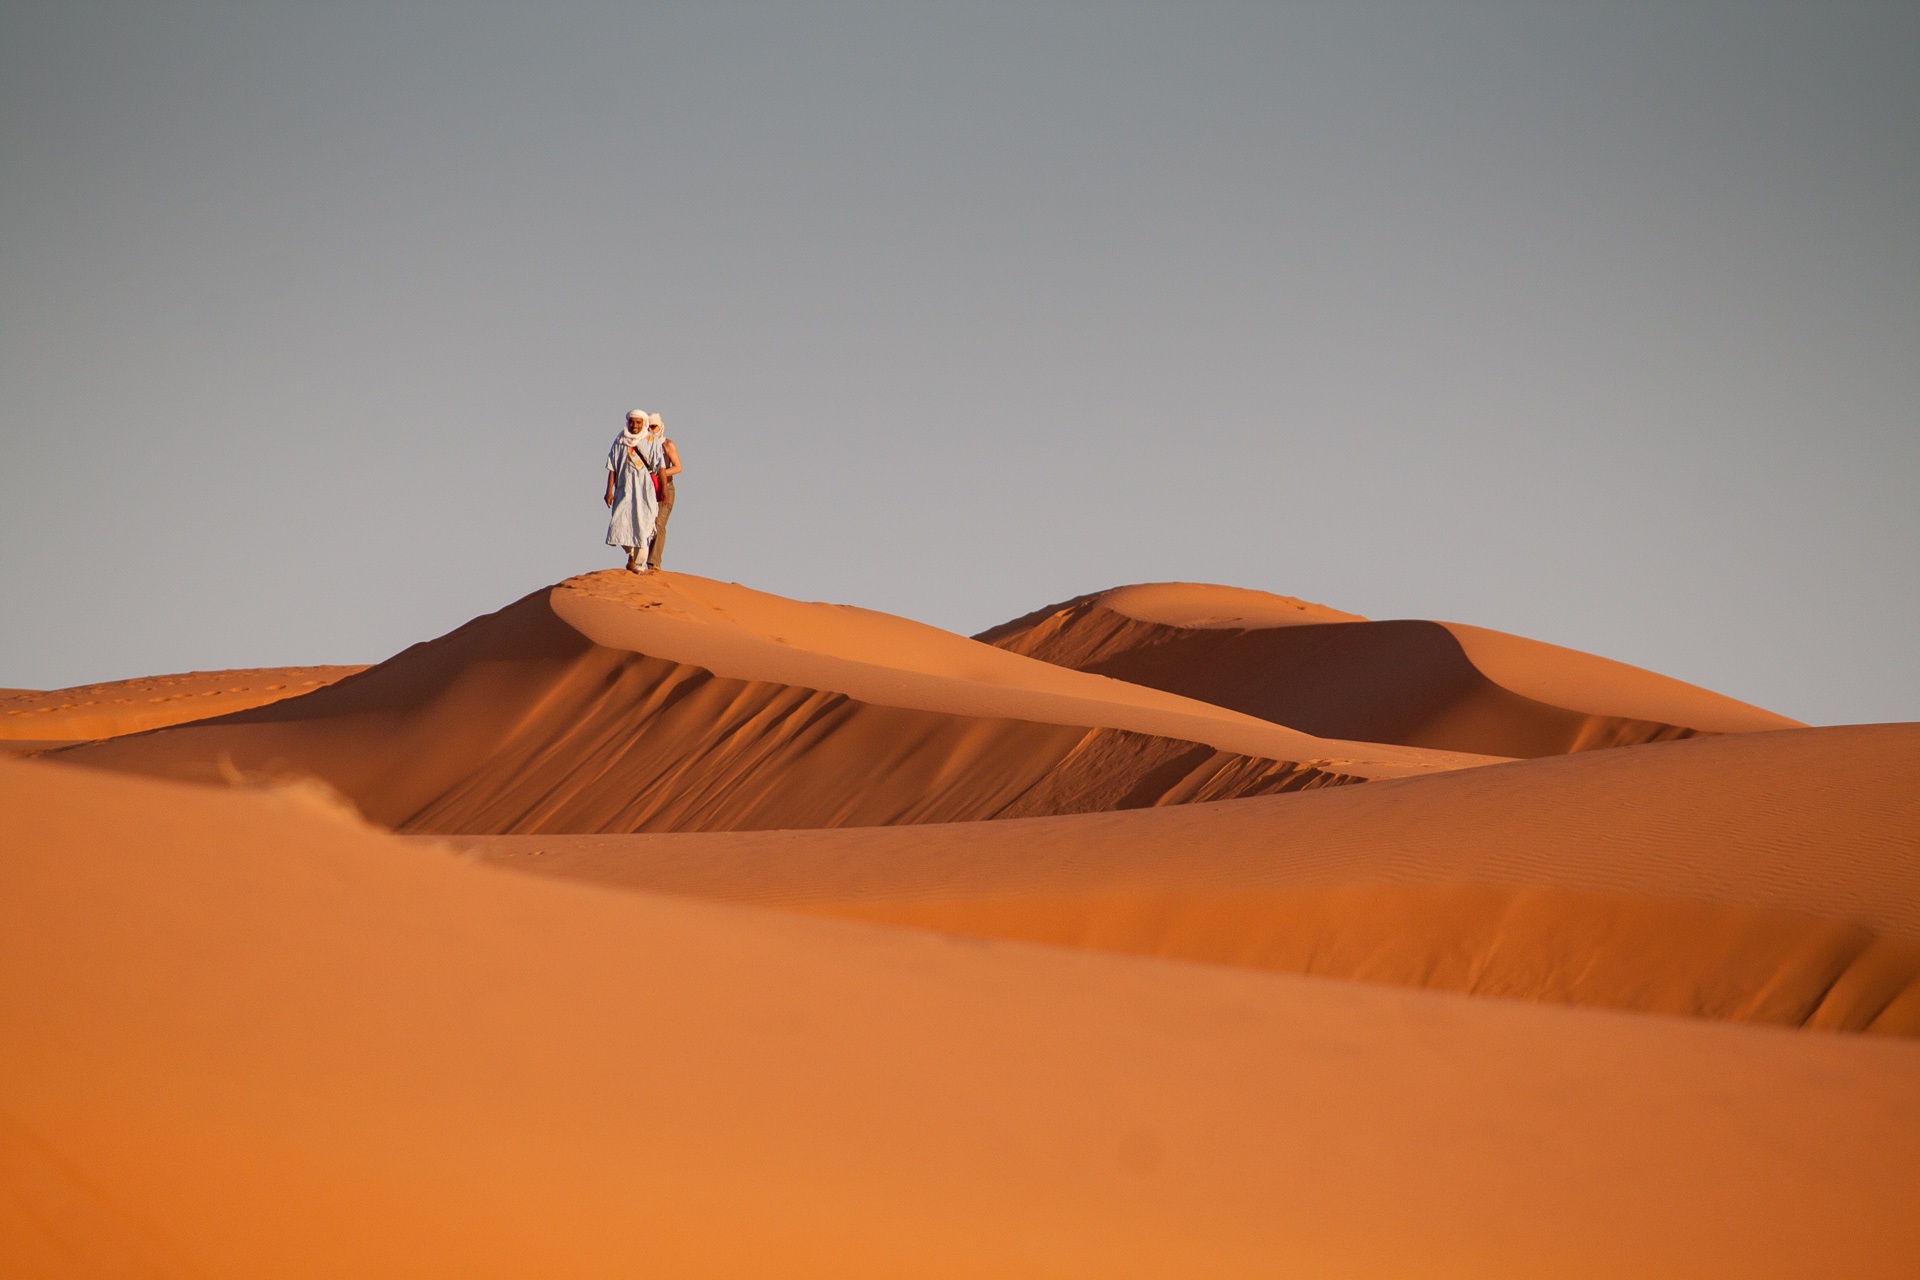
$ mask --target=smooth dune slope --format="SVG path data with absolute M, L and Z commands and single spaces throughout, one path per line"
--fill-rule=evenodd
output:
M 507 875 L 355 824 L 306 789 L 264 793 L 187 787 L 46 763 L 0 763 L 0 975 L 9 995 L 0 1005 L 0 1272 L 36 1276 L 361 1277 L 893 1276 L 1910 1276 L 1919 1265 L 1920 1044 L 1550 1008 L 1009 943 L 955 945 L 932 935 Z M 716 852 L 767 837 L 694 837 Z
M 72 741 L 107 738 L 172 725 L 258 706 L 313 691 L 364 669 L 360 666 L 315 666 L 194 672 L 148 677 L 47 691 L 0 689 L 0 741 Z
M 1345 748 L 1235 713 L 1037 663 L 921 627 L 988 670 L 990 678 L 873 664 L 760 636 L 747 625 L 673 617 L 685 595 L 617 572 L 542 591 L 335 685 L 294 700 L 184 726 L 62 750 L 63 761 L 188 781 L 308 775 L 326 780 L 375 821 L 398 830 L 439 833 L 701 831 L 962 821 L 1150 806 L 1292 790 L 1357 780 L 1328 754 Z M 1462 757 L 1361 748 L 1383 772 L 1459 767 Z M 831 607 L 765 603 L 763 613 L 826 611 Z M 1288 751 L 1285 757 L 1249 756 L 1220 743 Z M 846 610 L 856 640 L 873 615 Z M 916 626 L 885 619 L 882 631 Z
M 1498 765 L 1432 777 L 1194 807 L 966 827 L 709 837 L 463 840 L 479 858 L 548 875 L 996 937 L 1543 1001 L 1838 1029 L 1920 1034 L 1920 724 L 1881 725 L 1731 735 Z
M 916 622 L 855 607 L 799 601 L 686 574 L 633 575 L 609 571 L 568 579 L 550 597 L 555 612 L 598 644 L 700 666 L 720 675 L 838 692 L 868 703 L 974 716 L 994 716 L 1065 725 L 1089 725 L 1202 743 L 1235 754 L 1306 762 L 1359 777 L 1412 776 L 1487 763 L 1486 756 L 1317 738 L 1230 708 L 1021 656 Z
M 1376 622 L 1267 593 L 1199 584 L 1167 583 L 1133 586 L 1076 598 L 984 632 L 977 639 L 1027 656 L 1208 701 L 1320 736 L 1514 757 L 1535 757 L 1695 736 L 1799 727 L 1798 722 L 1666 677 L 1588 654 L 1464 624 L 1404 620 Z

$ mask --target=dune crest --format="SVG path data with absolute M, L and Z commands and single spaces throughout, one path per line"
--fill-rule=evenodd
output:
M 371 819 L 396 830 L 439 833 L 704 831 L 968 821 L 1184 803 L 1349 783 L 1360 777 L 1323 758 L 1334 745 L 1212 708 L 1188 713 L 1173 696 L 1146 690 L 1107 702 L 1055 690 L 1108 689 L 1114 682 L 1051 668 L 898 619 L 879 628 L 933 633 L 923 650 L 950 649 L 990 670 L 1038 677 L 1041 687 L 947 675 L 936 652 L 925 671 L 891 669 L 763 636 L 717 612 L 700 618 L 683 592 L 634 595 L 611 573 L 542 591 L 337 684 L 300 698 L 196 723 L 60 751 L 61 760 L 185 781 L 312 775 L 335 787 Z M 853 610 L 851 636 L 805 637 L 845 651 L 881 616 Z M 1221 749 L 1208 740 L 1295 747 L 1291 759 Z M 761 611 L 805 616 L 831 607 L 778 602 Z M 1418 752 L 1402 752 L 1382 767 L 1396 772 L 1428 763 Z M 1190 729 L 1200 741 L 1128 727 Z M 851 687 L 882 702 L 850 696 L 836 687 Z
M 1724 733 L 1803 727 L 1796 721 L 1627 664 L 1482 628 L 1416 620 L 1371 621 L 1283 597 L 1199 584 L 1146 584 L 1083 596 L 981 633 L 976 639 L 1031 657 L 1211 702 L 1322 737 L 1526 758 Z
M 1215 584 L 1164 582 L 1137 584 L 1090 593 L 1044 607 L 976 635 L 975 639 L 996 645 L 1001 638 L 1028 631 L 1063 611 L 1092 603 L 1138 621 L 1186 629 L 1252 629 L 1334 622 L 1363 622 L 1367 618 L 1316 603 L 1256 590 Z
M 986 715 L 1065 725 L 1087 725 L 1203 743 L 1232 754 L 1299 761 L 1361 777 L 1409 776 L 1488 763 L 1487 756 L 1318 738 L 1231 708 L 1034 659 L 899 617 L 849 606 L 803 602 L 687 574 L 634 575 L 610 571 L 572 578 L 556 587 L 550 600 L 556 613 L 599 645 L 703 667 L 718 675 L 837 692 L 869 703 L 972 716 Z

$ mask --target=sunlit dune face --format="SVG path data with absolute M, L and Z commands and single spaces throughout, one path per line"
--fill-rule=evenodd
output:
M 1374 622 L 1289 598 L 1197 584 L 1155 584 L 1090 595 L 982 634 L 982 639 L 1015 653 L 1205 701 L 1319 736 L 1504 757 L 1534 757 L 1665 741 L 1705 734 L 1799 727 L 1797 722 L 1666 677 L 1590 655 L 1476 627 L 1412 620 Z

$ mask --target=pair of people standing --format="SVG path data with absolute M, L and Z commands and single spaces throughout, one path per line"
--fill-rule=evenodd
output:
M 661 416 L 634 409 L 609 452 L 605 502 L 611 511 L 606 543 L 627 551 L 627 569 L 638 574 L 659 569 L 667 523 L 674 503 L 674 477 L 682 470 L 675 442 L 665 436 Z

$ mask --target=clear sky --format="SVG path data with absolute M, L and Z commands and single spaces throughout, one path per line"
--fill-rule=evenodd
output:
M 603 544 L 602 457 L 628 407 L 660 410 L 687 459 L 666 564 L 793 596 L 867 605 L 970 633 L 1057 599 L 1125 582 L 1182 579 L 1254 586 L 1370 615 L 1471 621 L 1635 662 L 1816 723 L 1920 717 L 1920 4 L 1795 3 L 754 5 L 5 3 L 0 3 L 0 685 L 46 687 L 191 668 L 376 660 L 570 574 L 621 562 Z

